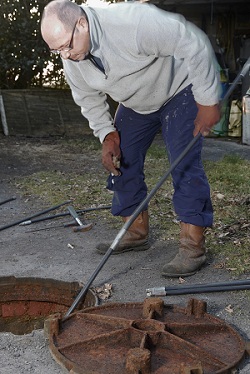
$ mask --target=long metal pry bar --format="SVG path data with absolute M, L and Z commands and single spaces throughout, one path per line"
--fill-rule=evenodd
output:
M 82 289 L 62 319 L 62 321 L 70 315 L 75 309 L 87 293 L 89 288 L 109 258 L 112 253 L 119 243 L 125 234 L 128 229 L 132 224 L 158 190 L 181 161 L 182 161 L 189 151 L 200 138 L 202 136 L 200 132 L 196 137 L 194 137 L 177 159 L 172 163 L 170 167 L 167 171 L 162 177 L 156 185 L 150 192 L 147 196 L 135 210 L 128 221 L 124 224 L 112 243 L 108 250 L 103 257 L 101 261 L 90 277 L 86 284 Z M 250 65 L 250 57 L 244 65 L 242 69 L 238 74 L 223 98 L 221 103 L 225 102 L 229 97 L 240 80 L 249 71 Z

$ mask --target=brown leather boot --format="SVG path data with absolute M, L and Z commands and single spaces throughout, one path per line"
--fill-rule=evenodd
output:
M 118 254 L 134 250 L 135 251 L 143 251 L 149 249 L 148 236 L 149 227 L 149 223 L 148 210 L 141 212 L 126 232 L 115 249 L 113 250 L 112 254 Z M 96 246 L 98 253 L 103 254 L 110 248 L 110 244 L 106 243 L 101 243 Z M 130 217 L 122 217 L 124 222 L 128 221 Z
M 163 267 L 162 274 L 165 277 L 184 277 L 190 276 L 196 273 L 206 261 L 205 248 L 204 246 L 205 242 L 204 232 L 205 228 L 198 226 L 181 222 L 180 245 L 179 251 L 172 261 L 168 263 Z

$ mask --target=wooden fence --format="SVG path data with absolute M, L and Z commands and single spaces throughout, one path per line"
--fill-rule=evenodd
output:
M 32 89 L 28 90 L 0 90 L 0 108 L 2 127 L 5 135 L 44 137 L 49 136 L 77 135 L 85 132 L 88 127 L 88 122 L 81 114 L 80 107 L 74 103 L 70 90 L 42 89 Z

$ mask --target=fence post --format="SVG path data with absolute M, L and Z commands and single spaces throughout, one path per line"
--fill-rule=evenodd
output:
M 5 111 L 3 99 L 2 95 L 0 95 L 0 112 L 1 118 L 3 129 L 4 135 L 8 136 L 9 134 L 7 122 Z

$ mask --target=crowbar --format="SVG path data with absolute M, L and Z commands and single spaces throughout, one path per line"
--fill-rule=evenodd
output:
M 79 293 L 69 309 L 68 310 L 62 320 L 63 321 L 71 314 L 86 295 L 90 286 L 97 276 L 109 258 L 112 253 L 119 243 L 125 234 L 128 229 L 132 224 L 158 190 L 177 166 L 184 158 L 192 147 L 196 144 L 199 139 L 201 138 L 202 134 L 198 133 L 190 142 L 182 152 L 172 164 L 156 185 L 150 192 L 147 196 L 135 210 L 128 220 L 125 223 L 120 230 L 109 248 L 103 257 L 101 261 L 90 277 L 86 284 Z M 226 101 L 233 91 L 237 84 L 240 79 L 249 71 L 250 63 L 250 59 L 249 57 L 242 69 L 238 74 L 225 95 L 224 96 L 221 101 L 221 104 Z
M 201 137 L 201 133 L 200 133 L 194 137 L 184 150 L 171 165 L 167 171 L 162 177 L 156 185 L 150 192 L 147 196 L 135 210 L 128 220 L 125 223 L 120 230 L 109 248 L 103 257 L 101 261 L 93 273 L 90 277 L 86 284 L 82 289 L 62 319 L 62 322 L 66 318 L 73 312 L 80 302 L 86 295 L 90 286 L 105 264 L 109 258 L 113 251 L 117 246 L 122 238 L 125 234 L 129 227 L 130 227 L 137 217 L 162 185 L 171 173 L 176 167 L 183 159 L 189 151 L 194 145 Z

